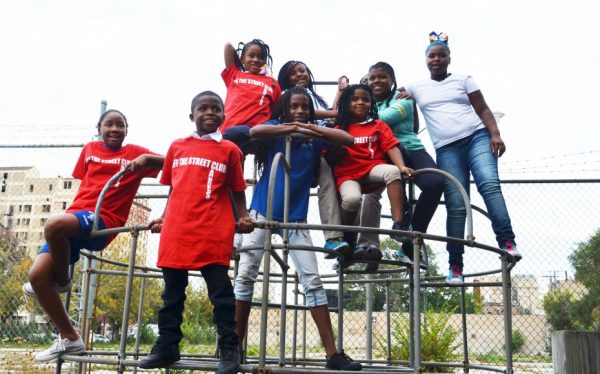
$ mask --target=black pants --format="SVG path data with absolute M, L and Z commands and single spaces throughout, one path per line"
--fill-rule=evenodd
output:
M 431 173 L 425 173 L 414 177 L 414 182 L 419 188 L 421 192 L 417 201 L 412 221 L 413 231 L 426 232 L 430 222 L 439 204 L 444 188 L 444 177 L 440 175 Z M 401 147 L 402 154 L 406 165 L 415 170 L 426 168 L 437 168 L 437 165 L 430 155 L 424 150 L 407 150 Z M 404 207 L 409 207 L 406 203 Z M 405 204 L 407 199 L 405 195 Z
M 235 332 L 235 299 L 232 284 L 227 272 L 229 268 L 219 265 L 209 265 L 199 269 L 207 285 L 209 299 L 213 305 L 213 321 L 216 325 L 219 339 L 218 344 L 220 348 L 225 347 L 238 347 L 239 338 Z M 188 270 L 168 268 L 162 268 L 165 286 L 162 296 L 164 305 L 158 312 L 159 335 L 157 343 L 161 345 L 178 345 L 183 337 L 181 326 L 183 319 L 184 302 L 186 298 L 185 291 L 188 284 Z

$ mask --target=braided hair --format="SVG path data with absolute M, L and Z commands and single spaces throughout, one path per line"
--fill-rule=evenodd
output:
M 99 136 L 100 134 L 100 130 L 102 123 L 108 114 L 112 113 L 116 113 L 120 115 L 124 120 L 126 129 L 128 128 L 128 123 L 127 119 L 124 114 L 120 111 L 116 109 L 111 109 L 107 110 L 103 113 L 101 115 L 96 126 L 98 131 Z
M 389 94 L 385 100 L 386 102 L 386 106 L 389 106 L 390 101 L 392 100 L 397 89 L 397 86 L 395 74 L 394 70 L 391 65 L 385 62 L 380 61 L 376 63 L 369 68 L 369 72 L 374 69 L 380 69 L 384 71 L 393 81 L 393 86 L 392 84 L 391 90 Z
M 292 88 L 290 81 L 290 77 L 293 70 L 297 65 L 301 64 L 305 67 L 309 77 L 309 80 L 305 88 L 312 94 L 312 96 L 319 106 L 324 108 L 328 108 L 327 102 L 319 95 L 316 92 L 314 86 L 314 77 L 311 71 L 306 64 L 300 61 L 290 60 L 283 65 L 280 70 L 277 79 L 280 86 L 282 90 L 286 90 Z
M 350 104 L 356 90 L 361 89 L 367 92 L 370 98 L 371 106 L 367 116 L 373 119 L 378 118 L 375 98 L 371 89 L 368 85 L 362 84 L 354 84 L 349 86 L 343 91 L 339 100 L 338 109 L 338 115 L 336 119 L 336 123 L 341 126 L 341 130 L 347 131 L 351 121 Z
M 235 63 L 238 69 L 243 71 L 244 67 L 241 61 L 241 57 L 244 56 L 247 50 L 250 46 L 254 45 L 259 47 L 261 51 L 261 58 L 263 58 L 269 68 L 272 67 L 273 62 L 272 59 L 269 46 L 260 39 L 254 39 L 246 43 L 239 42 L 236 50 L 235 59 Z
M 283 123 L 292 121 L 289 111 L 292 95 L 303 95 L 307 97 L 309 105 L 309 115 L 307 121 L 309 123 L 315 123 L 316 118 L 315 113 L 314 105 L 310 94 L 307 89 L 301 86 L 295 86 L 285 91 L 274 107 L 271 117 L 271 119 L 275 119 Z

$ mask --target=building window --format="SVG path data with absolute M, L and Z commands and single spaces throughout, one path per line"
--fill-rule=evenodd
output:
M 72 187 L 72 181 L 64 181 L 64 185 L 63 183 L 64 189 L 71 189 Z
M 8 173 L 5 172 L 3 175 L 3 179 L 8 179 Z
M 52 191 L 53 190 L 53 186 L 51 183 L 49 186 L 49 191 Z
M 4 180 L 2 181 L 1 192 L 6 192 L 6 185 Z
M 42 208 L 42 212 L 46 213 L 50 212 L 50 210 L 51 206 L 49 205 L 43 205 Z
M 21 212 L 22 212 L 22 205 L 19 205 L 18 211 Z
M 47 218 L 41 218 L 40 221 L 40 226 L 44 226 L 46 224 L 47 220 Z
M 34 191 L 34 185 L 30 185 L 29 187 L 29 191 L 32 192 Z
M 23 225 L 28 226 L 30 225 L 30 218 L 25 218 L 27 219 L 23 219 Z
M 25 213 L 31 213 L 32 209 L 32 206 L 30 205 L 24 205 L 23 208 Z
M 67 207 L 67 202 L 62 202 L 62 208 L 64 211 Z
M 17 218 L 16 225 L 19 226 L 21 221 L 21 219 L 19 218 Z

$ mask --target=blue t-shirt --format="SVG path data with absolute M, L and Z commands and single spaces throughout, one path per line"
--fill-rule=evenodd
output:
M 291 157 L 289 221 L 306 220 L 308 211 L 310 188 L 316 162 L 322 151 L 327 147 L 328 143 L 313 139 L 293 139 L 292 144 Z M 280 152 L 285 154 L 285 136 L 261 139 L 267 149 L 263 172 L 255 188 L 250 207 L 266 217 L 268 187 L 271 168 L 275 155 Z M 283 211 L 285 180 L 283 166 L 279 164 L 274 192 L 273 220 L 283 221 Z M 272 120 L 264 124 L 271 125 L 280 125 L 280 121 Z

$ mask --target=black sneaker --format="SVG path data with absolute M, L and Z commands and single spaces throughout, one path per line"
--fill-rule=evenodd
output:
M 141 360 L 138 367 L 146 369 L 151 368 L 162 368 L 166 367 L 171 364 L 180 360 L 180 356 L 179 347 L 174 345 L 165 346 L 158 343 L 155 343 L 151 350 L 150 354 L 146 357 Z
M 410 224 L 405 220 L 401 220 L 403 221 L 397 221 L 393 223 L 392 230 L 394 230 L 411 231 Z M 391 234 L 390 237 L 398 242 L 403 243 L 408 243 L 412 244 L 412 238 L 410 237 L 405 236 L 401 234 Z
M 364 255 L 365 259 L 370 261 L 372 261 L 366 264 L 365 271 L 370 273 L 374 272 L 378 270 L 379 265 L 378 261 L 379 261 L 383 258 L 383 254 L 379 247 L 373 244 L 370 244 L 366 247 Z
M 326 369 L 338 370 L 353 371 L 359 371 L 363 369 L 361 363 L 353 361 L 349 356 L 342 351 L 341 353 L 334 353 L 331 357 L 326 360 L 326 366 L 325 364 Z
M 240 369 L 240 353 L 237 347 L 222 347 L 220 350 L 220 358 L 218 367 L 217 374 L 233 374 L 237 373 Z
M 420 260 L 419 267 L 423 270 L 427 270 L 428 268 L 428 260 L 426 254 L 424 250 L 424 246 L 423 244 L 420 248 Z M 413 244 L 412 242 L 410 243 L 402 243 L 402 251 L 411 261 L 412 263 L 413 259 Z

